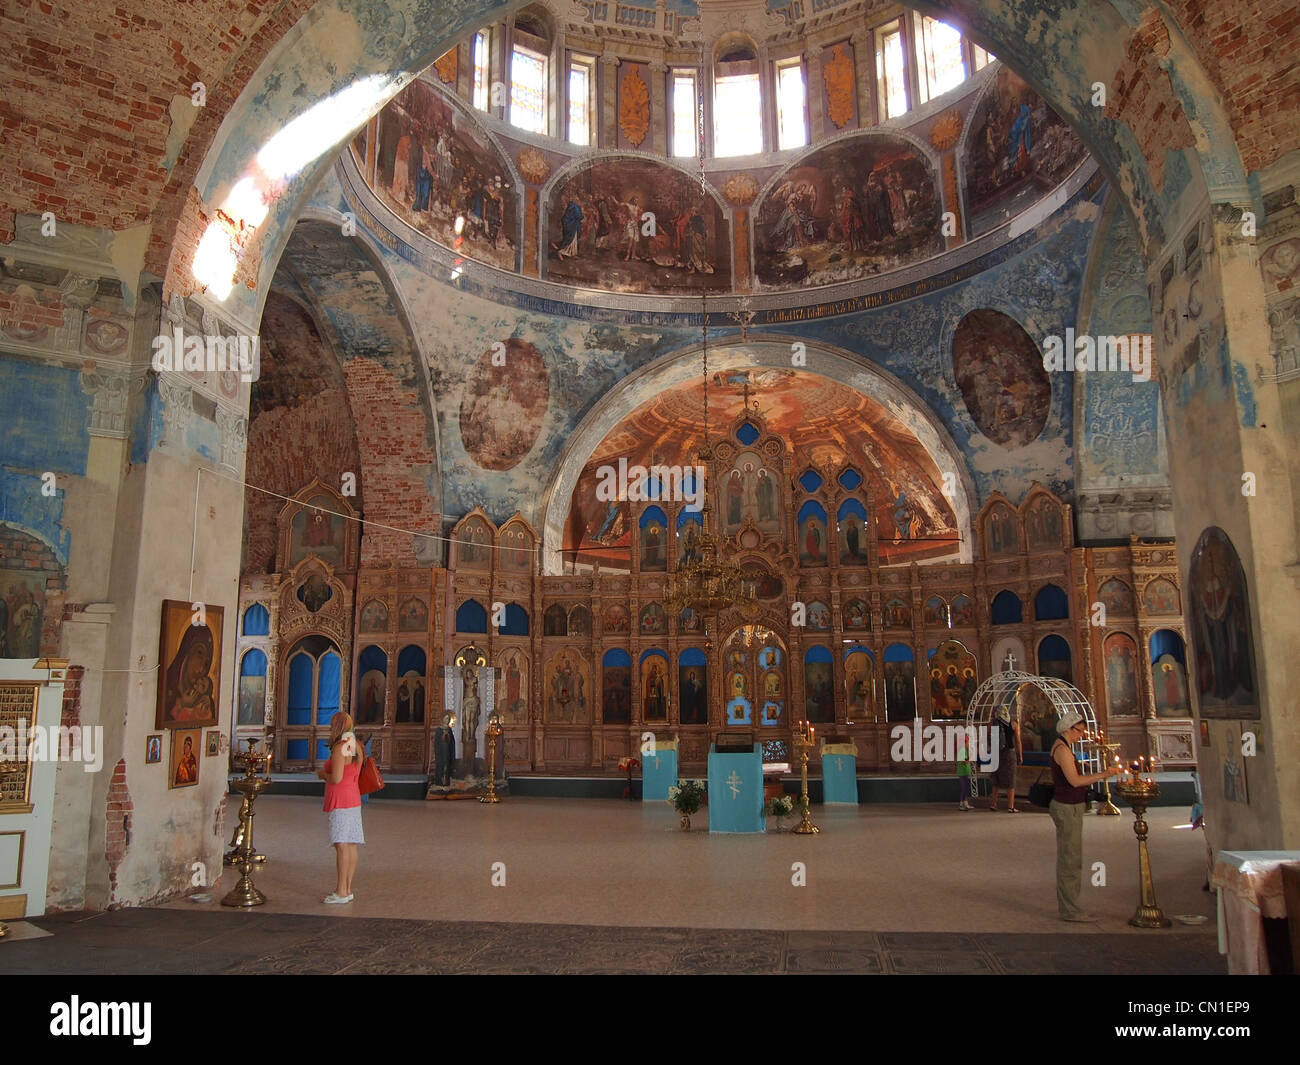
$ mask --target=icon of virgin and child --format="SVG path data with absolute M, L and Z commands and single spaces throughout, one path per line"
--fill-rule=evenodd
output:
M 211 675 L 214 656 L 214 642 L 212 630 L 205 625 L 187 627 L 178 649 L 168 665 L 165 680 L 163 726 L 180 723 L 215 723 L 217 719 L 214 685 Z

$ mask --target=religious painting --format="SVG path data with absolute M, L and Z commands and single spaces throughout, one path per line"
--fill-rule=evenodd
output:
M 667 631 L 666 615 L 662 607 L 656 603 L 650 603 L 641 611 L 639 628 L 642 634 L 663 634 Z
M 202 730 L 198 728 L 177 728 L 172 730 L 171 749 L 169 763 L 168 790 L 194 786 L 198 784 L 199 768 L 199 752 Z
M 1229 717 L 1257 719 L 1260 715 L 1255 674 L 1248 594 L 1243 570 L 1234 547 L 1225 533 L 1217 527 L 1210 527 L 1201 535 L 1191 556 L 1188 583 L 1190 629 L 1201 715 L 1207 717 Z
M 1019 534 L 1016 514 L 1012 507 L 999 503 L 990 509 L 985 520 L 986 547 L 989 558 L 1016 554 L 1019 550 Z
M 661 572 L 666 570 L 666 522 L 659 517 L 657 508 L 651 508 L 655 513 L 651 516 L 649 510 L 643 520 L 641 528 L 641 570 Z
M 205 756 L 212 757 L 219 755 L 220 751 L 221 734 L 220 730 L 211 730 L 206 733 L 205 738 Z
M 1065 122 L 1028 84 L 1004 66 L 973 112 L 963 160 L 970 231 L 973 237 L 1001 224 L 1058 185 L 1086 156 L 1086 147 Z
M 1058 735 L 1056 730 L 1057 716 L 1055 708 L 1049 697 L 1037 684 L 1022 683 L 1015 694 L 1021 717 L 1021 739 L 1024 750 L 1047 754 L 1051 749 Z
M 943 252 L 945 244 L 941 231 L 941 212 L 936 175 L 916 146 L 893 134 L 867 133 L 842 140 L 812 153 L 778 176 L 754 213 L 755 271 L 760 284 L 767 287 L 808 287 L 864 279 Z
M 1191 713 L 1187 690 L 1185 665 L 1169 653 L 1164 653 L 1152 665 L 1152 681 L 1157 717 L 1172 718 L 1189 717 Z
M 697 179 L 673 167 L 647 159 L 606 159 L 584 166 L 556 184 L 547 202 L 547 252 L 545 278 L 575 286 L 621 292 L 680 295 L 731 291 L 731 254 L 728 222 L 714 196 L 702 193 Z
M 818 504 L 806 504 L 801 509 L 799 519 L 799 555 L 801 565 L 810 567 L 825 566 L 827 562 L 827 543 L 825 515 Z
M 839 553 L 841 566 L 858 565 L 866 565 L 867 558 L 866 510 L 857 499 L 849 499 L 841 505 L 837 519 L 837 525 L 839 532 Z
M 831 612 L 828 605 L 819 601 L 814 601 L 808 604 L 807 617 L 808 627 L 815 630 L 822 631 L 829 630 L 831 623 Z
M 940 596 L 931 596 L 923 603 L 923 614 L 925 625 L 933 627 L 948 627 L 948 605 Z
M 377 163 L 373 190 L 381 201 L 403 221 L 430 238 L 464 256 L 510 271 L 516 270 L 518 207 L 509 168 L 490 138 L 450 92 L 443 92 L 420 80 L 413 81 L 394 98 L 379 115 Z
M 889 722 L 912 721 L 916 716 L 915 687 L 915 663 L 911 659 L 904 661 L 886 661 L 882 669 L 886 707 L 886 717 Z
M 395 702 L 395 722 L 399 724 L 414 723 L 424 723 L 426 692 L 423 675 L 420 671 L 412 669 L 399 676 Z
M 421 632 L 426 630 L 428 626 L 428 609 L 426 604 L 418 598 L 410 598 L 403 602 L 399 609 L 399 631 L 408 632 Z
M 296 593 L 297 597 L 311 613 L 317 613 L 333 596 L 333 589 L 324 576 L 318 573 L 311 573 L 298 588 Z
M 0 658 L 24 659 L 41 657 L 40 650 L 41 635 L 46 606 L 45 590 L 47 574 L 39 572 L 13 569 L 0 569 Z
M 501 533 L 499 538 L 500 544 L 497 556 L 498 569 L 525 572 L 531 569 L 533 543 L 531 535 L 519 524 L 508 524 Z
M 1157 578 L 1146 585 L 1143 591 L 1143 599 L 1146 612 L 1150 614 L 1178 614 L 1182 612 L 1181 601 L 1178 590 L 1171 581 L 1161 578 Z
M 964 719 L 971 700 L 978 686 L 976 675 L 976 659 L 959 641 L 949 640 L 940 644 L 929 656 L 931 703 L 931 716 L 933 720 L 949 720 Z
M 804 671 L 805 689 L 806 719 L 812 723 L 826 723 L 835 721 L 834 706 L 834 689 L 832 665 L 831 661 L 818 661 L 805 658 Z M 823 648 L 813 648 L 809 653 L 820 650 L 829 658 L 829 653 Z
M 1072 683 L 1072 654 L 1068 643 L 1063 637 L 1054 634 L 1046 637 L 1038 644 L 1038 673 L 1042 676 L 1052 677 Z
M 511 648 L 502 653 L 498 660 L 498 667 L 501 671 L 501 682 L 496 688 L 499 711 L 506 725 L 526 725 L 528 721 L 529 661 L 523 651 L 517 648 Z
M 1029 550 L 1034 551 L 1039 550 L 1062 549 L 1062 511 L 1060 506 L 1044 496 L 1040 496 L 1029 508 L 1026 518 L 1026 537 Z
M 702 619 L 700 614 L 692 608 L 688 607 L 683 609 L 679 618 L 679 631 L 684 632 L 697 632 L 701 630 Z
M 707 705 L 707 670 L 704 664 L 687 664 L 685 653 L 679 665 L 680 709 L 680 723 L 684 725 L 706 725 L 708 720 Z
M 1105 668 L 1109 711 L 1112 715 L 1122 717 L 1139 715 L 1139 696 L 1136 671 L 1137 655 L 1136 645 L 1131 637 L 1121 633 L 1116 633 L 1107 637 L 1103 645 L 1103 656 Z
M 217 725 L 221 702 L 221 662 L 223 607 L 209 605 L 200 615 L 188 602 L 165 600 L 163 604 L 160 639 L 158 696 L 155 730 Z
M 375 668 L 364 672 L 358 680 L 358 699 L 356 719 L 357 724 L 379 724 L 383 722 L 385 713 L 387 677 L 382 670 Z
M 551 657 L 546 670 L 545 698 L 547 724 L 584 724 L 590 722 L 591 712 L 588 701 L 590 688 L 585 660 L 575 652 L 564 649 Z
M 335 567 L 343 564 L 346 545 L 346 518 L 339 512 L 339 503 L 329 495 L 322 494 L 314 497 L 294 515 L 290 527 L 288 567 L 291 568 L 308 556 L 314 556 Z
M 156 764 L 161 762 L 162 758 L 162 752 L 163 734 L 159 733 L 146 736 L 146 753 L 145 760 L 146 764 Z
M 700 550 L 700 535 L 702 531 L 702 522 L 688 515 L 682 515 L 686 520 L 679 520 L 678 532 L 679 554 L 679 570 L 689 564 L 699 562 L 701 557 Z
M 968 313 L 958 325 L 952 340 L 953 373 L 969 414 L 983 436 L 1006 448 L 1021 448 L 1036 440 L 1044 430 L 1051 405 L 1051 387 L 1040 349 L 1017 321 L 994 309 L 976 309 Z M 1060 541 L 1060 514 L 1056 514 L 1057 545 Z M 1045 518 L 1040 535 L 1047 537 Z
M 360 632 L 382 632 L 387 631 L 389 622 L 389 612 L 387 607 L 381 600 L 370 600 L 362 607 Z
M 457 551 L 457 566 L 487 568 L 490 562 L 492 553 L 492 531 L 482 519 L 476 517 L 465 520 L 461 523 L 454 535 Z
M 912 616 L 911 607 L 900 598 L 893 598 L 884 603 L 883 614 L 885 628 L 910 628 L 912 624 Z
M 568 621 L 569 634 L 575 636 L 590 636 L 592 629 L 592 620 L 590 611 L 586 606 L 578 605 L 571 611 Z
M 1239 726 L 1229 726 L 1227 742 L 1224 746 L 1224 754 L 1222 770 L 1223 792 L 1225 801 L 1249 804 L 1249 795 L 1246 771 L 1246 759 L 1242 752 Z
M 630 613 L 626 606 L 616 604 L 606 608 L 604 619 L 604 630 L 606 634 L 624 634 L 630 632 Z
M 750 563 L 742 567 L 742 575 L 744 580 L 753 584 L 756 597 L 762 600 L 772 600 L 782 597 L 785 592 L 784 584 L 779 576 L 770 572 L 764 567 L 758 564 Z
M 847 722 L 874 720 L 874 663 L 870 654 L 864 649 L 854 648 L 844 657 L 845 688 L 847 715 Z
M 1099 600 L 1104 606 L 1108 616 L 1129 617 L 1134 614 L 1134 599 L 1132 590 L 1126 582 L 1117 578 L 1113 578 L 1104 582 L 1098 589 Z
M 952 601 L 949 608 L 952 627 L 974 626 L 975 622 L 975 613 L 974 602 L 969 596 L 962 594 L 955 597 Z
M 531 342 L 513 337 L 500 341 L 483 353 L 465 386 L 459 412 L 460 437 L 466 452 L 480 468 L 496 471 L 509 470 L 518 464 L 532 449 L 537 440 L 550 400 L 549 373 L 541 354 Z
M 241 675 L 239 679 L 239 702 L 237 724 L 243 726 L 252 726 L 263 725 L 265 721 L 265 701 L 266 675 Z
M 641 669 L 642 721 L 649 723 L 656 722 L 668 722 L 668 680 L 667 657 L 660 652 L 652 652 L 642 658 Z
M 556 603 L 547 608 L 543 617 L 543 635 L 547 637 L 568 636 L 568 616 L 563 605 Z
M 843 625 L 846 630 L 861 631 L 871 630 L 871 618 L 868 604 L 860 599 L 850 599 L 843 605 Z
M 746 451 L 738 455 L 731 468 L 723 478 L 722 493 L 723 531 L 729 535 L 735 534 L 746 521 L 751 521 L 763 532 L 777 532 L 780 528 L 781 491 L 775 475 L 765 467 L 762 459 L 756 452 Z M 825 552 L 824 517 L 823 512 L 822 549 L 823 557 Z
M 602 721 L 606 724 L 626 724 L 631 722 L 631 661 L 627 653 L 616 649 L 607 653 L 603 667 L 602 692 Z
M 367 137 L 369 129 L 368 123 L 360 129 L 352 140 L 350 145 L 354 158 L 358 165 L 358 168 L 364 171 L 366 152 Z

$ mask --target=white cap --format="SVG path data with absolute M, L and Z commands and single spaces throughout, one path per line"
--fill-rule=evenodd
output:
M 1057 733 L 1062 735 L 1070 729 L 1084 721 L 1083 716 L 1076 710 L 1070 709 L 1063 712 L 1060 716 L 1057 723 Z

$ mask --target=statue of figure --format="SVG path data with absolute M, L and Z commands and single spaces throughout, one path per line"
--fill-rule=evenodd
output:
M 462 720 L 461 743 L 466 757 L 473 757 L 476 752 L 476 735 L 480 714 L 478 691 L 477 661 L 467 657 L 462 663 Z
M 434 784 L 443 787 L 450 785 L 452 768 L 455 758 L 454 716 L 447 712 L 443 717 L 441 725 L 435 730 L 434 737 Z

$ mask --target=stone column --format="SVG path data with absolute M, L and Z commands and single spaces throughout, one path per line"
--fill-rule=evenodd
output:
M 667 105 L 667 85 L 666 76 L 669 68 L 667 63 L 659 57 L 649 61 L 650 81 L 650 122 L 653 150 L 657 155 L 664 156 L 668 155 L 668 129 L 669 121 Z
M 815 143 L 828 135 L 823 105 L 822 66 L 823 47 L 818 44 L 811 44 L 806 48 L 805 83 L 805 94 L 807 102 L 807 115 L 809 143 Z
M 600 55 L 601 87 L 599 114 L 600 148 L 611 148 L 618 144 L 618 99 L 617 70 L 620 58 L 609 50 Z
M 879 124 L 880 119 L 875 100 L 875 59 L 872 45 L 873 35 L 871 31 L 866 29 L 859 29 L 851 35 L 850 40 L 853 46 L 853 58 L 855 67 L 857 86 L 857 105 L 859 120 L 859 128 L 868 128 Z

